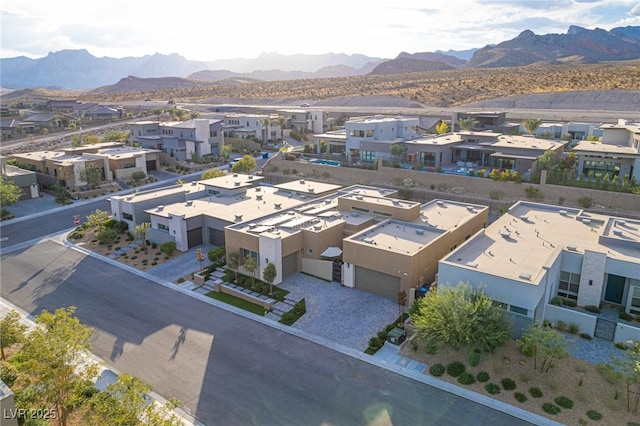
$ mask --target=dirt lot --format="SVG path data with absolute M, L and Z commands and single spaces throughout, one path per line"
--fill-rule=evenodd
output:
M 439 363 L 445 366 L 454 361 L 460 361 L 466 366 L 466 370 L 475 376 L 482 371 L 487 372 L 491 378 L 485 383 L 476 382 L 471 385 L 460 385 L 456 379 L 445 372 L 440 379 L 468 388 L 480 394 L 486 395 L 568 425 L 640 425 L 640 414 L 627 413 L 626 384 L 620 380 L 616 382 L 608 375 L 599 373 L 595 365 L 573 358 L 569 358 L 559 361 L 557 366 L 546 372 L 534 369 L 533 358 L 525 358 L 516 346 L 515 341 L 511 340 L 493 354 L 482 354 L 477 366 L 470 368 L 466 352 L 444 351 L 432 355 L 426 353 L 424 345 L 419 345 L 418 349 L 414 351 L 410 343 L 403 346 L 402 354 L 430 366 Z M 553 415 L 545 413 L 542 408 L 543 403 L 552 403 L 557 406 L 553 399 L 563 395 L 573 401 L 572 409 L 562 408 L 559 414 Z M 509 378 L 516 382 L 516 389 L 507 391 L 502 387 L 501 382 L 505 378 Z M 485 388 L 486 383 L 494 383 L 500 386 L 500 394 L 490 395 Z M 603 415 L 600 421 L 591 420 L 587 416 L 587 412 L 593 410 Z M 542 391 L 543 397 L 534 398 L 528 390 L 533 387 L 537 387 Z M 517 391 L 527 396 L 526 402 L 518 402 L 514 396 Z

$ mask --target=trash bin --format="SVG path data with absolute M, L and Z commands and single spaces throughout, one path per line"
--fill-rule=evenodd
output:
M 263 153 L 262 156 L 263 159 L 268 159 L 269 153 Z

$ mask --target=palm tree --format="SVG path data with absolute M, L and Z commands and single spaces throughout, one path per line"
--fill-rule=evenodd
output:
M 255 271 L 257 270 L 258 266 L 257 260 L 253 257 L 249 257 L 245 260 L 244 264 L 244 268 L 247 272 L 251 274 L 252 279 L 252 283 L 251 288 L 253 289 L 255 285 Z
M 268 263 L 265 268 L 263 272 L 263 277 L 264 281 L 268 283 L 270 287 L 269 295 L 273 295 L 273 282 L 275 279 L 277 275 L 277 271 L 274 263 Z
M 278 116 L 277 121 L 280 127 L 281 131 L 281 137 L 284 143 L 284 132 L 286 124 L 286 121 L 284 117 Z
M 542 119 L 525 119 L 522 124 L 524 128 L 530 135 L 534 135 L 535 131 L 539 128 L 542 123 Z
M 262 144 L 263 144 L 267 143 L 268 139 L 269 131 L 269 126 L 271 121 L 269 117 L 265 118 L 261 121 L 263 127 L 262 128 L 263 133 Z

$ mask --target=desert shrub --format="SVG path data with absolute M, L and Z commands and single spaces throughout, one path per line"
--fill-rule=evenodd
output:
M 632 321 L 634 317 L 630 314 L 626 312 L 623 311 L 619 313 L 619 319 L 621 319 L 625 321 Z
M 443 375 L 446 369 L 444 365 L 440 364 L 434 364 L 429 368 L 429 372 L 432 376 L 439 377 Z
M 556 323 L 556 328 L 561 331 L 565 331 L 567 327 L 566 323 L 564 321 L 560 320 L 559 319 Z
M 585 310 L 590 312 L 599 314 L 601 312 L 599 307 L 598 307 L 594 305 L 588 305 L 584 306 L 584 308 Z
M 551 305 L 560 306 L 564 305 L 563 304 L 563 298 L 556 296 L 557 297 L 553 297 L 550 302 Z
M 466 385 L 470 385 L 476 382 L 476 380 L 472 373 L 464 372 L 458 377 L 458 382 L 461 384 Z
M 561 411 L 560 407 L 554 404 L 547 402 L 542 405 L 542 409 L 548 414 L 555 415 L 559 414 Z
M 470 366 L 474 367 L 477 366 L 480 360 L 480 352 L 476 350 L 474 350 L 469 356 L 468 361 Z
M 426 342 L 425 351 L 428 354 L 435 354 L 437 351 L 437 346 L 434 342 L 430 341 Z
M 583 208 L 590 208 L 592 205 L 592 198 L 587 196 L 583 196 L 585 197 L 580 197 L 577 199 L 577 203 Z
M 592 420 L 597 421 L 602 419 L 602 414 L 594 410 L 588 410 L 586 414 L 587 417 Z
M 622 377 L 621 373 L 616 370 L 610 363 L 600 362 L 596 365 L 596 369 L 600 374 L 607 382 L 611 384 L 615 384 L 621 381 Z
M 554 399 L 555 403 L 562 408 L 571 409 L 573 408 L 574 401 L 569 398 L 565 396 L 559 396 Z
M 485 389 L 489 394 L 493 395 L 501 393 L 500 392 L 500 386 L 494 383 L 488 383 L 485 385 Z
M 137 180 L 142 180 L 146 178 L 146 174 L 144 172 L 140 171 L 135 171 L 137 172 L 133 172 L 131 176 L 133 180 L 139 181 Z
M 577 302 L 575 300 L 569 299 L 563 299 L 563 304 L 567 306 L 574 307 L 578 306 L 577 305 Z
M 137 256 L 134 255 L 133 257 L 132 255 L 130 259 L 133 260 L 137 259 Z
M 96 234 L 96 238 L 100 244 L 108 244 L 112 242 L 116 239 L 117 235 L 117 231 L 111 228 L 105 228 Z
M 510 378 L 503 378 L 501 381 L 502 386 L 504 390 L 508 391 L 513 390 L 516 388 L 516 382 Z
M 160 251 L 166 255 L 167 256 L 171 256 L 174 251 L 175 251 L 176 247 L 176 243 L 172 241 L 170 241 L 164 243 L 160 245 Z
M 526 188 L 525 189 L 525 194 L 527 198 L 537 200 L 542 200 L 544 197 L 541 191 L 537 188 L 530 186 Z
M 543 392 L 537 387 L 532 387 L 529 389 L 529 393 L 532 397 L 536 398 L 540 398 L 543 396 Z
M 84 233 L 79 231 L 73 231 L 69 236 L 69 238 L 75 240 L 80 239 L 84 237 Z
M 567 330 L 570 334 L 576 334 L 579 332 L 580 328 L 578 324 L 574 323 L 569 323 Z
M 503 193 L 500 191 L 491 191 L 489 195 L 492 200 L 500 200 L 502 197 Z
M 378 336 L 375 336 L 369 339 L 369 346 L 372 350 L 376 351 L 381 348 L 384 344 L 384 340 L 382 339 Z
M 154 266 L 158 264 L 158 262 L 156 261 L 154 261 L 150 263 L 152 264 L 150 265 Z
M 15 381 L 17 380 L 19 372 L 16 366 L 9 362 L 4 360 L 0 360 L 0 379 L 8 386 L 12 386 Z
M 519 380 L 522 382 L 529 382 L 531 378 L 530 377 L 528 373 L 524 371 L 523 371 L 519 373 Z
M 181 283 L 185 282 L 185 278 L 181 277 L 176 280 L 177 283 Z
M 490 380 L 490 374 L 484 371 L 480 371 L 476 376 L 477 381 L 482 383 L 487 382 Z
M 623 342 L 617 342 L 613 345 L 618 349 L 626 351 L 628 348 L 628 346 Z
M 158 245 L 156 242 L 152 242 L 151 244 L 151 248 L 154 249 L 156 249 Z
M 588 390 L 584 387 L 578 387 L 576 390 L 576 397 L 579 401 L 583 402 L 587 402 L 589 399 L 589 394 Z
M 522 393 L 519 392 L 515 392 L 514 395 L 515 398 L 518 402 L 523 403 L 527 401 L 528 399 L 526 395 Z
M 453 377 L 458 377 L 463 373 L 464 373 L 466 369 L 463 363 L 458 361 L 455 361 L 447 365 L 446 369 L 448 374 Z

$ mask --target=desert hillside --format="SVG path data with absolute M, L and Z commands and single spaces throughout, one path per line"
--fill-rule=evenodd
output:
M 335 98 L 366 96 L 378 96 L 402 98 L 419 104 L 443 107 L 461 106 L 505 97 L 541 93 L 580 91 L 640 90 L 640 61 L 578 65 L 557 65 L 480 69 L 465 69 L 401 74 L 371 75 L 355 77 L 295 80 L 284 82 L 263 82 L 185 87 L 162 90 L 120 92 L 116 93 L 83 95 L 80 100 L 102 102 L 119 102 L 146 99 L 173 99 L 177 101 L 201 101 L 213 98 L 268 100 L 277 99 L 301 99 L 319 101 Z

